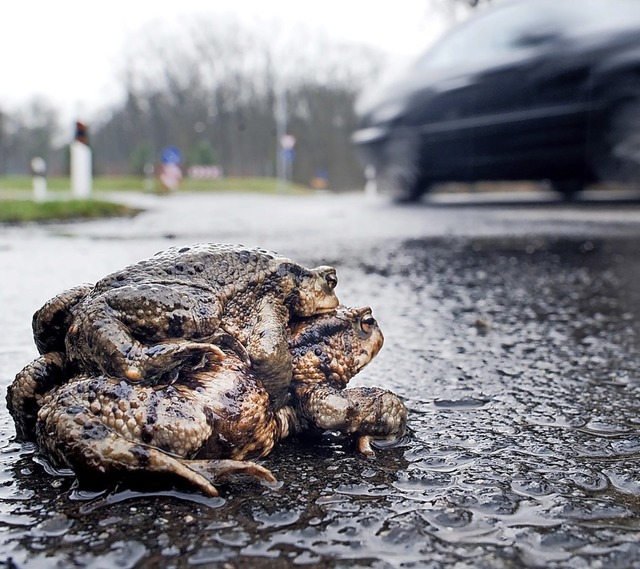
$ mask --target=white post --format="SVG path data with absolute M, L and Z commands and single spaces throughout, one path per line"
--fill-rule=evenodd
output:
M 77 198 L 86 198 L 90 197 L 92 190 L 92 154 L 91 149 L 88 144 L 87 131 L 86 126 L 82 123 L 78 122 L 76 125 L 76 131 L 75 138 L 70 147 L 70 166 L 72 195 Z
M 86 198 L 90 196 L 92 189 L 91 150 L 87 145 L 81 142 L 75 141 L 71 145 L 71 154 L 70 158 L 71 172 L 71 187 L 73 196 L 77 198 Z
M 366 181 L 364 190 L 365 194 L 369 198 L 374 198 L 377 194 L 377 190 L 376 171 L 374 165 L 366 165 L 364 172 Z
M 42 202 L 46 200 L 47 196 L 46 165 L 46 163 L 44 159 L 40 157 L 34 157 L 31 161 L 31 167 L 33 178 L 32 178 L 34 201 L 38 202 Z

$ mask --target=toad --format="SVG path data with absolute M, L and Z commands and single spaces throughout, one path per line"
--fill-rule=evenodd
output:
M 350 378 L 357 373 L 377 354 L 383 343 L 383 336 L 369 308 L 351 309 L 340 307 L 334 312 L 297 320 L 290 326 L 288 346 L 294 369 L 291 403 L 275 411 L 258 373 L 229 347 L 224 347 L 225 358 L 204 358 L 199 366 L 184 366 L 170 385 L 150 386 L 104 375 L 93 377 L 81 376 L 73 378 L 43 397 L 37 418 L 36 437 L 40 452 L 55 466 L 72 468 L 81 480 L 119 479 L 151 474 L 181 479 L 209 495 L 217 496 L 216 484 L 230 475 L 241 473 L 269 482 L 275 481 L 271 471 L 249 460 L 267 456 L 279 440 L 293 433 L 330 429 L 358 437 L 360 450 L 372 455 L 370 441 L 374 439 L 396 439 L 404 434 L 407 412 L 401 400 L 391 392 L 378 388 L 345 388 Z
M 287 324 L 291 317 L 305 317 L 329 311 L 339 306 L 334 290 L 337 283 L 335 268 L 325 266 L 309 269 L 275 253 L 239 245 L 215 244 L 198 244 L 188 247 L 175 247 L 108 275 L 91 287 L 78 287 L 53 299 L 34 315 L 34 337 L 41 354 L 57 351 L 65 352 L 67 366 L 90 375 L 107 375 L 132 382 L 151 385 L 169 383 L 184 364 L 197 361 L 206 354 L 222 358 L 224 345 L 230 345 L 236 353 L 243 354 L 260 377 L 276 409 L 284 405 L 291 379 L 291 357 L 287 344 Z

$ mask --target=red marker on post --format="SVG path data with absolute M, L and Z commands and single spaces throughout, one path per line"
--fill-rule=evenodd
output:
M 77 198 L 86 198 L 90 197 L 92 189 L 92 154 L 88 142 L 88 130 L 86 125 L 81 122 L 76 122 L 74 139 L 70 147 L 71 188 L 73 196 Z

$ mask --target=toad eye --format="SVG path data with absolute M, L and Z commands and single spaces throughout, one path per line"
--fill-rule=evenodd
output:
M 337 285 L 338 281 L 336 274 L 334 272 L 330 272 L 325 275 L 325 280 L 329 289 L 329 290 L 333 290 Z
M 368 334 L 372 331 L 373 327 L 376 325 L 376 321 L 370 312 L 366 312 L 360 319 L 360 327 L 362 331 Z

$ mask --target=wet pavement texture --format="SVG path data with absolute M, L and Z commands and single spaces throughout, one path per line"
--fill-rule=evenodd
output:
M 122 487 L 99 495 L 76 488 L 73 478 L 48 473 L 31 447 L 15 443 L 12 421 L 3 405 L 0 411 L 0 560 L 8 567 L 358 567 L 481 567 L 640 568 L 640 246 L 640 203 L 572 206 L 549 203 L 479 205 L 438 202 L 403 208 L 357 195 L 311 197 L 204 196 L 128 197 L 149 210 L 133 220 L 0 229 L 2 340 L 0 347 L 0 399 L 17 371 L 36 355 L 30 331 L 31 314 L 49 297 L 72 285 L 96 280 L 108 272 L 167 247 L 199 241 L 230 241 L 272 248 L 307 265 L 332 264 L 338 269 L 340 298 L 346 305 L 370 305 L 386 337 L 385 346 L 376 359 L 351 384 L 388 387 L 403 398 L 408 408 L 410 432 L 398 447 L 379 449 L 374 460 L 357 455 L 353 442 L 329 435 L 319 439 L 303 437 L 286 440 L 263 462 L 281 482 L 275 489 L 247 481 L 223 486 L 217 499 L 179 489 L 154 489 L 151 493 Z

